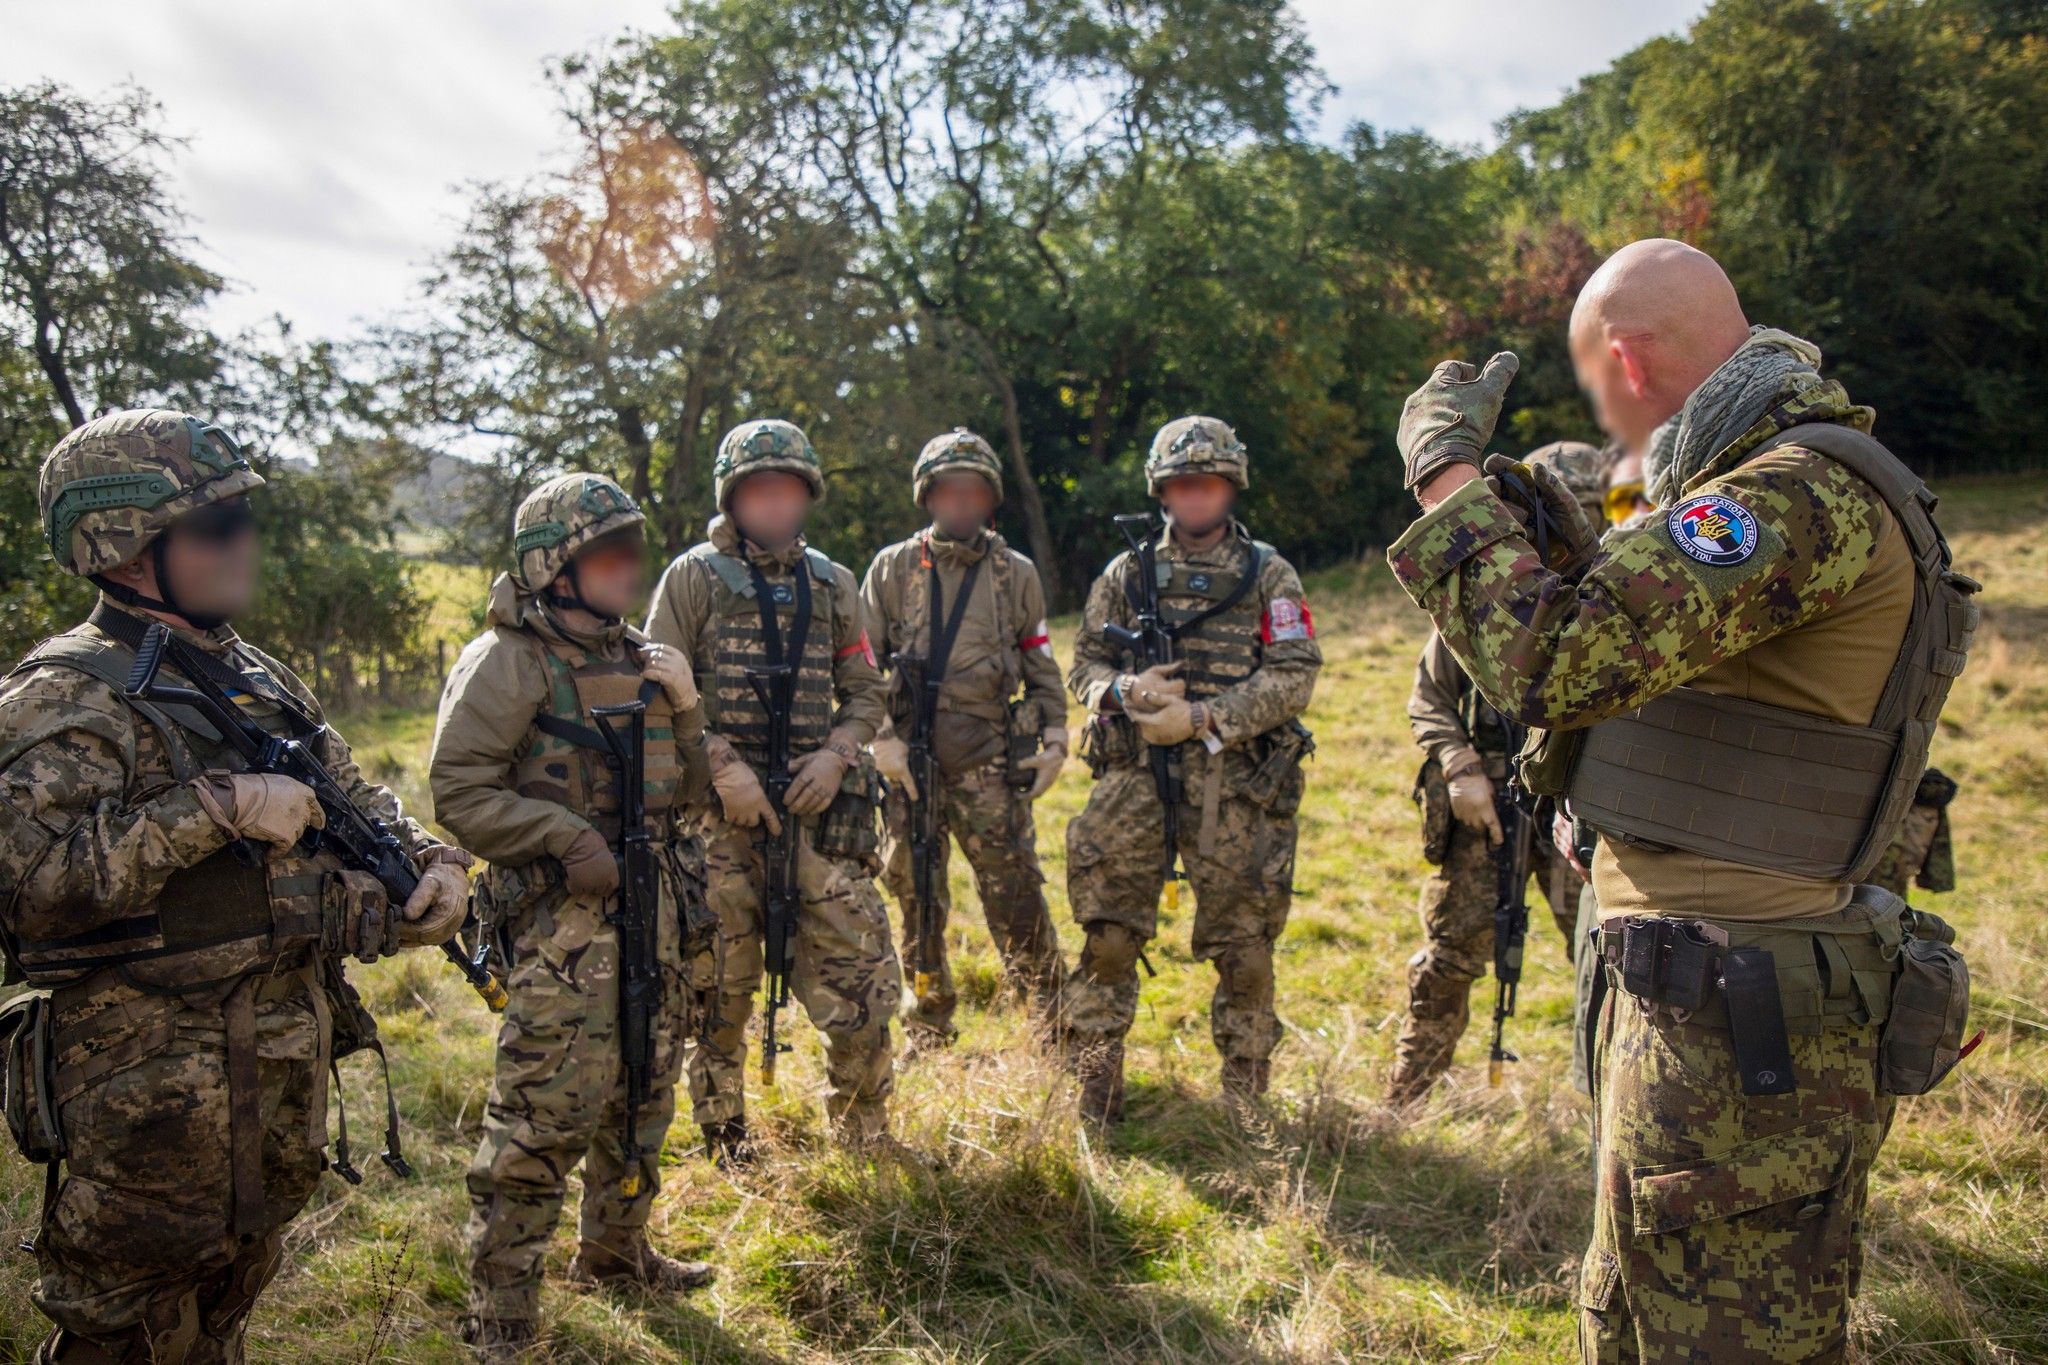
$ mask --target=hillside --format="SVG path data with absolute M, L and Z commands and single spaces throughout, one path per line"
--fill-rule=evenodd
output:
M 1280 1009 L 1287 1026 L 1267 1122 L 1239 1132 L 1219 1102 L 1206 1016 L 1211 970 L 1186 956 L 1187 909 L 1156 945 L 1133 1042 L 1129 1122 L 1100 1144 L 1075 1123 L 1071 1084 L 1028 1054 L 1020 1013 L 995 1007 L 996 963 L 960 860 L 954 860 L 964 1037 L 951 1055 L 917 1061 L 898 1082 L 897 1129 L 937 1170 L 869 1170 L 825 1146 L 818 1039 L 797 1021 L 779 1103 L 752 1098 L 772 1159 L 734 1179 L 701 1161 L 686 1117 L 673 1129 L 655 1236 L 669 1250 L 718 1262 L 717 1286 L 678 1304 L 547 1291 L 557 1359 L 584 1361 L 1556 1361 L 1573 1341 L 1571 1290 L 1589 1214 L 1586 1107 L 1567 1082 L 1569 971 L 1539 910 L 1514 1041 L 1524 1058 L 1499 1091 L 1485 1088 L 1476 1023 L 1449 1084 L 1407 1125 L 1379 1103 L 1418 930 L 1413 897 L 1422 866 L 1408 793 L 1417 761 L 1400 710 L 1425 625 L 1374 560 L 1309 583 L 1329 662 L 1308 720 L 1316 734 L 1293 919 L 1279 946 Z M 2040 729 L 2048 720 L 2048 485 L 2037 478 L 1976 482 L 1952 489 L 1947 518 L 1963 569 L 1986 580 L 1987 624 L 1943 724 L 1936 760 L 1964 785 L 1955 809 L 1962 891 L 1928 901 L 1961 929 L 1986 1042 L 1934 1096 L 1905 1101 L 1877 1175 L 1857 1340 L 1866 1361 L 2014 1361 L 2048 1359 L 2048 935 L 2048 845 L 2037 836 L 2048 798 Z M 358 1190 L 327 1179 L 290 1238 L 290 1265 L 253 1320 L 252 1359 L 461 1361 L 455 1323 L 463 1300 L 463 1184 L 489 1074 L 488 1019 L 444 965 L 417 955 L 358 975 L 384 1025 L 419 1180 L 402 1184 L 376 1168 Z M 428 713 L 359 716 L 347 728 L 369 772 L 421 806 Z M 1070 959 L 1080 938 L 1066 917 L 1061 829 L 1086 798 L 1087 772 L 1075 763 L 1038 811 L 1054 909 Z M 21 1359 L 43 1332 L 27 1296 L 33 1265 L 20 1254 L 0 1265 L 0 1359 Z M 0 1159 L 8 1244 L 33 1233 L 42 1176 L 12 1156 Z M 371 1065 L 346 1065 L 351 1118 L 367 1132 L 381 1103 Z M 572 1247 L 562 1234 L 550 1262 L 559 1273 Z

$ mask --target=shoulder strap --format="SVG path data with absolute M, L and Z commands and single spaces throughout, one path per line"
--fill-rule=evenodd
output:
M 51 637 L 37 645 L 8 676 L 44 664 L 69 668 L 88 675 L 108 686 L 124 703 L 155 727 L 164 740 L 175 778 L 184 782 L 200 771 L 181 735 L 187 729 L 215 743 L 223 738 L 207 719 L 188 707 L 167 708 L 127 697 L 127 680 L 134 663 L 134 650 L 111 645 L 74 631 Z
M 1227 595 L 1179 625 L 1169 628 L 1169 633 L 1176 641 L 1194 632 L 1199 626 L 1234 607 L 1246 597 L 1257 578 L 1264 560 L 1259 553 L 1259 542 L 1247 541 L 1244 561 L 1235 584 Z
M 700 557 L 727 589 L 740 597 L 754 598 L 755 592 L 749 567 L 739 559 L 721 551 L 711 550 Z
M 833 560 L 823 552 L 814 547 L 806 546 L 805 557 L 810 566 L 810 575 L 815 585 L 825 591 L 828 596 L 837 585 L 836 568 Z

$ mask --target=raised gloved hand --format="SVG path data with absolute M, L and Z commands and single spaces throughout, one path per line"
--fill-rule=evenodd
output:
M 1209 728 L 1209 709 L 1204 702 L 1190 702 L 1183 698 L 1176 697 L 1166 701 L 1154 710 L 1135 713 L 1132 718 L 1146 743 L 1161 746 L 1175 745 L 1199 736 Z
M 618 888 L 620 878 L 617 859 L 609 843 L 594 829 L 585 829 L 577 834 L 570 847 L 561 856 L 568 891 L 575 896 L 607 896 Z
M 1598 551 L 1602 529 L 1552 468 L 1515 461 L 1496 453 L 1483 462 L 1488 485 L 1517 518 L 1533 544 L 1540 544 L 1547 569 L 1567 577 L 1576 577 Z
M 751 828 L 765 823 L 772 834 L 780 835 L 782 826 L 760 780 L 723 737 L 713 736 L 707 743 L 711 782 L 726 822 L 740 828 Z
M 902 790 L 911 801 L 919 800 L 920 793 L 909 766 L 909 747 L 905 741 L 892 735 L 877 737 L 870 746 L 878 773 L 894 787 Z
M 660 643 L 649 643 L 644 647 L 641 671 L 641 677 L 657 682 L 662 688 L 673 710 L 678 713 L 690 711 L 699 705 L 700 697 L 690 662 L 680 649 Z
M 1397 445 L 1406 462 L 1405 485 L 1414 491 L 1427 481 L 1453 464 L 1466 463 L 1477 469 L 1498 418 L 1506 390 L 1518 370 L 1519 360 L 1513 352 L 1495 354 L 1481 371 L 1462 361 L 1446 361 L 1438 365 L 1428 380 L 1407 399 L 1398 428 Z
M 233 839 L 247 838 L 262 841 L 281 851 L 296 845 L 307 829 L 324 829 L 325 817 L 312 788 L 294 779 L 278 775 L 242 773 L 214 773 L 195 781 L 193 789 L 203 809 Z
M 1028 801 L 1037 801 L 1053 786 L 1068 758 L 1068 737 L 1064 726 L 1048 726 L 1042 733 L 1042 749 L 1038 754 L 1020 762 L 1018 766 L 1034 773 L 1033 784 L 1025 794 Z
M 1494 786 L 1480 765 L 1475 763 L 1446 778 L 1452 810 L 1455 818 L 1470 829 L 1486 833 L 1490 846 L 1497 846 L 1503 841 L 1504 835 L 1494 803 Z
M 469 881 L 464 864 L 445 860 L 431 863 L 421 872 L 419 884 L 401 909 L 397 935 L 400 945 L 407 947 L 443 943 L 455 935 L 468 912 Z
M 1124 710 L 1131 714 L 1156 708 L 1168 701 L 1185 697 L 1185 681 L 1176 676 L 1184 666 L 1183 659 L 1151 666 L 1141 673 L 1121 675 L 1116 689 Z
M 791 766 L 791 782 L 784 799 L 787 810 L 796 816 L 807 817 L 823 813 L 836 797 L 847 768 L 858 760 L 858 751 L 850 735 L 841 730 L 834 730 L 822 746 L 796 760 Z

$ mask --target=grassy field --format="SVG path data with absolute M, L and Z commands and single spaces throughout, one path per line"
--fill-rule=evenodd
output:
M 773 1158 L 735 1179 L 699 1160 L 686 1119 L 673 1129 L 655 1235 L 667 1249 L 717 1261 L 717 1286 L 680 1302 L 546 1291 L 555 1358 L 582 1361 L 1556 1361 L 1571 1351 L 1570 1291 L 1590 1212 L 1585 1106 L 1567 1081 L 1570 978 L 1555 935 L 1535 931 L 1515 1039 L 1524 1059 L 1501 1090 L 1487 1090 L 1472 1036 L 1449 1083 L 1410 1121 L 1380 1103 L 1417 930 L 1413 895 L 1422 867 L 1408 790 L 1417 761 L 1400 711 L 1424 625 L 1376 562 L 1311 580 L 1328 662 L 1309 720 L 1320 744 L 1304 812 L 1297 904 L 1278 956 L 1284 1040 L 1267 1117 L 1241 1131 L 1221 1106 L 1206 1018 L 1211 969 L 1186 957 L 1186 922 L 1166 925 L 1133 1040 L 1129 1121 L 1102 1143 L 1076 1125 L 1071 1084 L 1029 1052 L 1022 1018 L 996 997 L 995 960 L 957 859 L 955 945 L 969 1007 L 956 1051 L 916 1062 L 898 1079 L 897 1130 L 936 1170 L 872 1169 L 833 1154 L 824 1140 L 818 1040 L 799 1022 L 779 1102 L 751 1098 Z M 1958 779 L 1959 893 L 1927 900 L 1962 929 L 1985 1043 L 1935 1095 L 1906 1102 L 1877 1173 L 1856 1347 L 1869 1362 L 2048 1360 L 2048 928 L 2048 844 L 2038 834 L 2048 802 L 2048 548 L 2048 485 L 2036 478 L 1956 487 L 1947 517 L 1963 567 L 1986 581 L 1987 626 L 1943 723 L 1936 760 Z M 400 1184 L 378 1169 L 355 1191 L 328 1179 L 291 1235 L 290 1264 L 254 1319 L 251 1354 L 260 1361 L 461 1360 L 455 1326 L 464 1296 L 462 1171 L 474 1147 L 490 1069 L 488 1019 L 446 969 L 420 955 L 362 974 L 390 1045 L 419 1180 Z M 421 808 L 430 715 L 392 712 L 360 716 L 348 727 L 368 770 Z M 1078 763 L 1039 809 L 1055 917 L 1071 956 L 1060 831 L 1087 795 Z M 43 1330 L 28 1301 L 29 1257 L 0 1267 L 0 1358 L 20 1358 Z M 32 1231 L 41 1175 L 0 1159 L 11 1243 Z M 350 1066 L 350 1106 L 366 1129 L 378 1103 L 368 1066 Z M 572 1248 L 563 1235 L 549 1263 L 559 1273 Z M 465 621 L 469 602 L 451 601 L 441 616 Z

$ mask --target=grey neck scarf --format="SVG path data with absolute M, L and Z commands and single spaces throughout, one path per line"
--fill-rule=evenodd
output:
M 1689 482 L 1709 465 L 1713 458 L 1753 426 L 1788 393 L 1819 381 L 1820 351 L 1815 345 L 1780 330 L 1756 326 L 1747 341 L 1695 390 L 1679 413 L 1655 431 L 1645 455 L 1646 486 L 1649 497 L 1660 506 L 1670 505 Z

